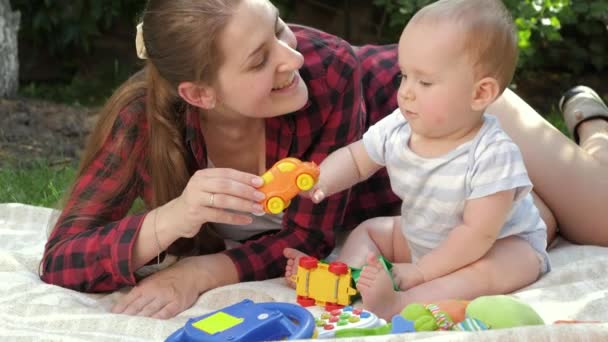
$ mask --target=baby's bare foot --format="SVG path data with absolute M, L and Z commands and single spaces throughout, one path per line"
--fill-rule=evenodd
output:
M 382 265 L 379 261 L 376 255 L 371 252 L 367 259 L 367 264 L 363 267 L 357 284 L 357 288 L 361 295 L 364 308 L 382 318 L 389 320 L 402 309 L 399 305 L 399 297 L 398 293 L 394 291 L 391 276 L 387 273 Z
M 302 257 L 307 255 L 295 249 L 289 248 L 285 248 L 283 251 L 284 256 L 288 259 L 285 270 L 285 278 L 286 282 L 290 287 L 295 288 L 296 286 L 295 282 L 290 278 L 297 273 L 298 261 Z

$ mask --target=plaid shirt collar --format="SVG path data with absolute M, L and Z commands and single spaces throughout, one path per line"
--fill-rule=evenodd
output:
M 289 156 L 290 152 L 289 147 L 291 146 L 295 131 L 295 127 L 294 116 L 298 113 L 304 113 L 307 108 L 311 106 L 311 101 L 310 97 L 304 107 L 297 112 L 293 112 L 289 114 L 276 116 L 265 120 L 266 138 L 266 147 L 271 146 L 270 141 L 278 142 L 279 147 L 277 151 L 266 151 L 266 167 L 268 168 L 281 159 Z M 195 164 L 191 166 L 196 169 L 207 168 L 207 153 L 205 140 L 201 130 L 199 112 L 198 108 L 188 104 L 185 115 L 186 119 L 185 133 L 184 134 L 186 147 L 191 153 L 194 158 Z

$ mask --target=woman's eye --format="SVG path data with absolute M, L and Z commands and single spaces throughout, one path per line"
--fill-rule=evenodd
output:
M 267 58 L 265 55 L 261 62 L 253 66 L 253 69 L 256 70 L 262 69 L 266 64 L 267 60 Z

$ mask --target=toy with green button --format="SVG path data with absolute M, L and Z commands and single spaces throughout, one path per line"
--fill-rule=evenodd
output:
M 413 303 L 404 308 L 400 314 L 394 316 L 391 322 L 384 327 L 378 327 L 370 329 L 346 329 L 336 332 L 335 337 L 346 337 L 380 335 L 390 333 L 412 332 L 445 330 L 472 331 L 507 328 L 530 325 L 543 325 L 544 321 L 530 305 L 512 296 L 502 295 L 483 296 L 471 301 L 459 300 L 447 300 L 426 304 Z M 407 326 L 403 321 L 411 323 L 410 329 L 403 328 Z M 400 325 L 397 329 L 394 324 Z

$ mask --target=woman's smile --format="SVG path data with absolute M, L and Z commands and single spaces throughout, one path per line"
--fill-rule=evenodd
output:
M 280 92 L 286 92 L 294 88 L 298 85 L 299 81 L 300 78 L 298 73 L 297 72 L 293 72 L 286 81 L 278 85 L 273 87 L 272 90 L 273 93 Z

